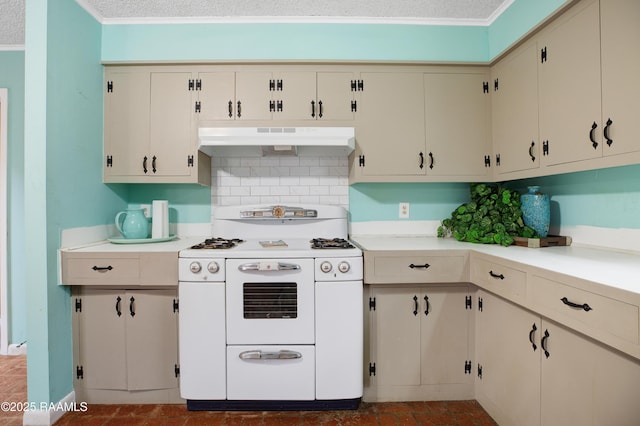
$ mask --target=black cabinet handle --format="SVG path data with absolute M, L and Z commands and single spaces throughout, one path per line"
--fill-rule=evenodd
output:
M 118 296 L 116 300 L 116 302 L 115 309 L 118 317 L 120 317 L 122 314 L 120 306 L 121 300 L 122 300 L 120 296 Z
M 158 157 L 154 156 L 152 158 L 152 172 L 155 174 L 157 170 L 156 167 L 156 162 L 157 158 Z
M 412 269 L 418 268 L 421 269 L 426 269 L 430 267 L 430 264 L 426 263 L 422 265 L 416 265 L 412 263 L 408 266 Z
M 567 297 L 564 297 L 560 299 L 564 304 L 573 308 L 583 309 L 583 310 L 587 312 L 593 309 L 586 303 L 582 304 L 576 303 L 569 301 Z
M 319 110 L 319 114 L 318 117 L 321 118 L 323 117 L 323 105 L 322 101 L 318 101 Z
M 96 265 L 94 265 L 91 269 L 95 271 L 102 272 L 106 272 L 111 270 L 114 268 L 110 265 L 105 267 L 101 267 Z
M 229 100 L 228 105 L 228 114 L 229 118 L 232 118 L 233 116 L 233 104 L 231 100 Z
M 419 168 L 422 169 L 424 168 L 424 155 L 421 151 L 419 154 L 420 159 Z
M 535 332 L 537 331 L 537 327 L 535 323 L 534 323 L 530 332 L 529 333 L 529 340 L 532 346 L 534 352 L 535 351 L 537 350 L 537 346 L 534 341 L 535 337 Z
M 610 134 L 609 133 L 610 127 L 613 123 L 613 121 L 609 118 L 607 121 L 603 131 L 604 135 L 604 137 L 608 146 L 611 146 L 613 142 L 613 139 L 610 138 Z
M 533 152 L 533 150 L 535 146 L 535 142 L 533 140 L 529 149 L 529 154 L 531 158 L 532 162 L 535 162 L 536 157 L 535 156 Z
M 146 174 L 148 171 L 147 164 L 148 158 L 146 155 L 143 159 L 143 172 Z
M 315 118 L 315 101 L 312 100 L 311 103 L 311 107 L 312 111 L 311 113 L 311 117 Z
M 545 329 L 544 336 L 541 340 L 541 345 L 543 350 L 546 357 L 547 358 L 549 358 L 550 354 L 548 350 L 547 343 L 548 340 L 550 336 L 550 335 L 547 329 L 546 331 Z
M 597 128 L 598 127 L 596 122 L 595 121 L 592 125 L 589 135 L 589 138 L 592 143 L 593 148 L 596 149 L 598 145 L 598 143 L 595 139 L 595 131 Z
M 135 316 L 134 305 L 135 300 L 133 296 L 130 298 L 130 302 L 129 309 L 131 317 L 133 317 Z
M 497 274 L 495 273 L 491 270 L 489 273 L 491 277 L 499 279 L 504 280 L 504 277 L 505 278 L 503 274 Z
M 434 165 L 434 157 L 432 153 L 433 152 L 429 152 L 429 157 L 430 161 L 429 168 L 432 169 L 433 169 Z
M 237 117 L 241 117 L 241 101 L 237 101 Z
M 413 312 L 414 316 L 417 316 L 418 312 L 418 307 L 419 309 L 418 303 L 418 299 L 416 295 L 415 294 L 413 298 L 414 304 L 414 310 Z
M 429 297 L 425 295 L 424 297 L 425 305 L 425 310 L 424 312 L 425 316 L 428 316 L 429 312 Z

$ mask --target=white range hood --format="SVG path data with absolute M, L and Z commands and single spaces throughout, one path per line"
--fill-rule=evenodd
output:
M 209 127 L 199 128 L 199 150 L 211 156 L 218 155 L 231 149 L 253 148 L 257 147 L 262 150 L 263 155 L 296 155 L 298 147 L 304 149 L 309 148 L 314 150 L 331 148 L 348 155 L 355 149 L 355 131 L 353 127 Z

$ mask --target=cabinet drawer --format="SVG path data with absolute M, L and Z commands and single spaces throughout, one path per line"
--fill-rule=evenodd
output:
M 474 258 L 471 265 L 471 282 L 483 288 L 503 297 L 510 299 L 524 299 L 526 292 L 526 272 L 481 258 Z
M 580 328 L 585 332 L 593 331 L 597 337 L 603 333 L 613 335 L 635 344 L 639 343 L 639 307 L 619 300 L 574 287 L 561 282 L 538 276 L 532 274 L 530 284 L 532 300 L 540 313 Z
M 400 252 L 380 254 L 365 251 L 365 282 L 369 284 L 398 283 L 430 283 L 453 282 L 463 282 L 468 281 L 467 257 L 463 255 L 455 256 L 447 256 L 436 254 L 430 254 L 426 252 Z

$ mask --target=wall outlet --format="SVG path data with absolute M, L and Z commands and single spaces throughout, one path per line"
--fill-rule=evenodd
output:
M 406 202 L 402 202 L 400 203 L 399 204 L 399 218 L 409 218 L 410 214 L 410 204 Z
M 149 204 L 140 204 L 140 208 L 144 210 L 144 214 L 146 218 L 150 218 L 151 216 L 151 205 Z

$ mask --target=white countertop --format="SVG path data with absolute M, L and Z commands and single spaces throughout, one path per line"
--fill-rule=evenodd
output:
M 177 237 L 176 239 L 165 242 L 139 243 L 135 244 L 123 244 L 113 243 L 107 240 L 85 245 L 68 248 L 64 248 L 61 250 L 70 252 L 75 251 L 80 251 L 89 253 L 94 252 L 111 253 L 134 252 L 177 252 L 203 241 L 206 237 Z
M 497 245 L 476 244 L 459 242 L 452 238 L 439 238 L 432 236 L 397 236 L 355 235 L 350 238 L 364 250 L 372 251 L 405 250 L 467 250 L 494 256 L 510 261 L 571 276 L 604 285 L 640 294 L 640 254 L 633 252 L 627 252 L 611 250 L 596 247 L 575 245 L 562 247 L 529 248 L 517 246 L 504 247 Z

